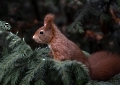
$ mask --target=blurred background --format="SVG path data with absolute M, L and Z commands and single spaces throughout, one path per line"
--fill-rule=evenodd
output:
M 36 30 L 43 25 L 43 20 L 45 15 L 49 13 L 55 14 L 56 18 L 55 17 L 55 22 L 61 32 L 67 37 L 78 45 L 81 49 L 90 53 L 92 53 L 98 51 L 105 50 L 120 53 L 120 0 L 1 0 L 0 3 L 0 20 L 3 21 L 10 23 L 11 27 L 11 31 L 15 34 L 16 34 L 20 37 L 25 39 L 26 43 L 30 45 L 32 49 L 34 49 L 40 46 L 43 47 L 47 45 L 43 45 L 35 43 L 32 39 L 32 37 Z

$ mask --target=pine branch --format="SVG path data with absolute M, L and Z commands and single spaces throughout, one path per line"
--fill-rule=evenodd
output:
M 81 23 L 77 21 L 73 22 L 69 27 L 68 25 L 68 31 L 74 33 L 78 32 L 83 33 L 84 31 Z
M 38 61 L 32 63 L 34 64 L 32 65 L 27 73 L 27 75 L 25 76 L 21 85 L 26 85 L 24 84 L 30 85 L 30 82 L 36 77 L 34 76 L 38 74 L 35 74 L 39 72 L 37 71 L 39 71 L 41 75 L 38 76 L 44 77 L 44 69 L 43 68 L 45 64 L 44 59 L 42 62 L 41 59 L 38 63 Z M 35 65 L 35 63 L 36 63 L 36 64 Z
M 10 24 L 4 21 L 0 21 L 0 30 L 10 30 L 11 27 Z
M 39 79 L 36 83 L 35 81 L 35 85 L 45 85 L 45 82 L 43 80 Z
M 120 85 L 120 73 L 114 76 L 114 77 L 109 80 L 109 82 L 110 82 L 115 85 Z
M 118 8 L 119 13 L 120 11 L 120 0 L 117 0 Z
M 16 85 L 18 81 L 20 74 L 20 69 L 14 70 L 16 69 L 12 70 L 12 71 L 7 73 L 4 78 L 3 81 L 4 82 L 3 85 L 8 85 L 6 84 L 11 83 L 11 85 Z M 13 73 L 13 71 L 14 71 L 14 72 Z
M 68 27 L 68 31 L 74 33 L 76 33 L 78 31 L 81 33 L 85 32 L 84 31 L 82 26 L 82 22 L 86 19 L 84 18 L 87 18 L 89 14 L 90 6 L 89 4 L 86 4 L 82 10 L 79 11 L 81 11 L 79 15 L 78 13 L 78 15 L 73 23 Z
M 49 49 L 47 48 L 39 48 L 33 51 L 25 42 L 25 41 L 21 39 L 17 36 L 11 33 L 4 30 L 0 30 L 0 40 L 7 42 L 5 43 L 0 43 L 1 48 L 2 47 L 5 46 L 5 49 L 1 49 L 2 53 L 2 56 L 0 62 L 0 79 L 1 85 L 8 85 L 6 84 L 13 85 L 86 85 L 119 85 L 120 79 L 119 81 L 120 75 L 117 75 L 110 80 L 105 82 L 102 81 L 100 82 L 95 81 L 91 80 L 89 82 L 89 76 L 88 72 L 89 72 L 88 68 L 83 64 L 79 62 L 75 61 L 69 61 L 71 60 L 65 61 L 56 61 L 50 58 L 48 54 Z M 3 36 L 4 34 L 4 38 Z
M 104 2 L 108 2 L 107 3 L 111 1 L 109 0 L 104 0 Z
M 4 28 L 2 29 L 0 29 L 0 35 L 3 37 L 0 37 L 1 38 L 0 40 L 3 40 L 3 42 L 2 44 L 1 42 L 1 46 L 2 46 L 6 47 L 2 50 L 2 59 L 0 63 L 0 69 L 1 67 L 0 71 L 1 75 L 0 73 L 0 81 L 5 82 L 2 84 L 6 84 L 5 85 L 9 82 L 12 81 L 11 84 L 11 85 L 15 85 L 17 80 L 19 77 L 19 73 L 17 72 L 22 71 L 23 71 L 23 69 L 24 65 L 23 67 L 19 69 L 15 69 L 17 64 L 18 67 L 18 61 L 20 61 L 20 59 L 23 59 L 30 55 L 32 52 L 31 48 L 27 45 L 26 44 L 25 42 L 21 40 L 18 36 L 15 35 L 10 32 L 5 31 L 7 29 L 7 26 L 6 28 L 5 26 L 5 30 L 3 30 Z M 22 67 L 22 62 L 20 62 L 21 64 Z M 8 42 L 6 43 L 5 44 L 4 42 Z
M 45 76 L 46 69 L 49 69 L 45 66 L 48 65 L 49 66 L 51 61 L 49 60 L 49 61 L 45 59 L 48 59 L 46 58 L 50 59 L 48 57 L 48 48 L 39 48 L 34 51 L 33 52 L 28 59 L 27 66 L 28 69 L 27 73 L 26 71 L 27 75 L 25 75 L 21 83 L 19 84 L 22 85 L 30 85 L 30 81 L 31 83 L 35 78 L 35 83 L 36 81 L 35 85 L 36 84 L 40 83 L 41 80 L 41 84 L 45 85 L 44 84 L 46 83 L 44 82 L 43 82 L 42 78 L 46 77 Z
M 84 64 L 74 61 L 65 61 L 63 62 L 59 62 L 55 64 L 55 68 L 56 68 L 59 74 L 60 75 L 61 75 L 63 83 L 65 84 L 63 85 L 71 85 L 75 84 L 80 85 L 84 84 L 88 79 L 89 78 L 88 75 L 88 70 Z M 73 78 L 73 76 L 74 74 L 75 78 Z
M 98 17 L 101 15 L 102 15 L 102 18 L 105 19 L 106 19 L 106 16 L 105 15 L 103 16 L 101 11 L 96 9 L 95 10 L 95 6 L 94 8 L 88 1 L 87 5 L 86 3 L 82 10 L 81 9 L 79 14 L 78 12 L 76 19 L 75 17 L 75 21 L 71 24 L 70 25 L 68 28 L 68 31 L 73 33 L 80 32 L 78 33 L 83 33 L 84 32 L 82 24 L 83 24 L 85 20 L 88 20 L 91 15 Z

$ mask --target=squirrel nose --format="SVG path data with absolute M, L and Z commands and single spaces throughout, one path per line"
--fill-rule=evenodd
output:
M 34 39 L 35 39 L 35 36 L 31 37 Z

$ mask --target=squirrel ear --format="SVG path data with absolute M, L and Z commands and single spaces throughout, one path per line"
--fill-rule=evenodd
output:
M 54 15 L 52 14 L 47 14 L 44 19 L 44 26 L 48 27 L 46 28 L 51 28 L 51 27 L 54 22 Z
M 52 27 L 52 24 L 44 24 L 46 30 L 49 29 L 53 28 Z
M 47 14 L 44 19 L 44 25 L 46 23 L 47 24 L 54 23 L 54 15 L 52 14 Z

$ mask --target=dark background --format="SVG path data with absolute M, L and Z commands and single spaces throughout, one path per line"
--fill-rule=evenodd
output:
M 79 45 L 81 49 L 91 53 L 98 51 L 105 50 L 119 53 L 120 49 L 120 17 L 120 1 L 118 0 L 1 0 L 0 3 L 0 19 L 1 21 L 5 21 L 11 24 L 11 31 L 19 36 L 19 37 L 24 38 L 27 43 L 28 44 L 34 49 L 39 46 L 43 47 L 47 45 L 36 44 L 32 39 L 32 36 L 38 28 L 42 26 L 44 17 L 46 14 L 51 13 L 55 14 L 56 17 L 55 22 L 56 24 L 63 34 L 78 45 Z M 74 22 L 80 22 L 80 23 L 77 28 L 76 26 L 78 25 L 73 26 L 71 26 L 75 24 Z M 81 31 L 85 30 L 84 31 L 84 32 Z

